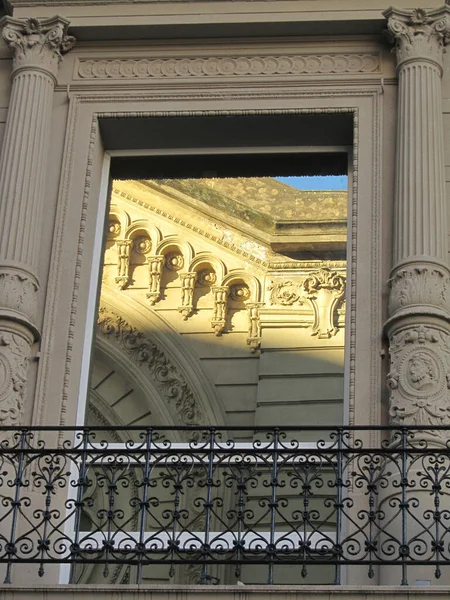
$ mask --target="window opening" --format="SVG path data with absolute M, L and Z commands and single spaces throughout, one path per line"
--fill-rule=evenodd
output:
M 288 521 L 297 518 L 305 499 L 292 478 L 292 470 L 286 464 L 277 475 L 285 490 L 274 489 L 272 471 L 277 461 L 253 458 L 252 477 L 242 459 L 261 434 L 256 429 L 290 425 L 313 426 L 317 429 L 285 434 L 287 440 L 297 436 L 303 448 L 314 448 L 318 439 L 327 435 L 320 426 L 344 424 L 344 356 L 347 225 L 347 174 L 342 173 L 332 189 L 304 190 L 289 166 L 282 177 L 269 170 L 265 158 L 261 161 L 263 172 L 255 174 L 258 157 L 253 157 L 251 176 L 218 176 L 215 170 L 202 171 L 204 176 L 114 180 L 107 222 L 98 315 L 85 423 L 90 427 L 108 427 L 100 434 L 117 452 L 131 438 L 138 444 L 146 427 L 167 428 L 158 432 L 158 444 L 175 443 L 183 451 L 172 464 L 153 456 L 151 501 L 147 484 L 147 508 L 144 520 L 139 520 L 145 467 L 143 459 L 112 460 L 88 463 L 84 506 L 80 520 L 81 537 L 101 545 L 106 529 L 115 533 L 116 545 L 137 538 L 141 527 L 159 548 L 153 565 L 135 561 L 114 570 L 95 565 L 72 568 L 71 581 L 100 582 L 106 577 L 117 582 L 136 581 L 136 570 L 141 583 L 268 583 L 267 565 L 255 564 L 184 565 L 168 559 L 168 549 L 174 541 L 194 557 L 199 554 L 207 530 L 213 553 L 226 553 L 226 546 L 235 544 L 235 528 L 247 527 L 246 545 L 300 542 L 298 524 L 289 531 Z M 334 543 L 336 523 L 329 501 L 337 494 L 317 479 L 312 485 L 309 540 L 322 548 Z M 194 458 L 183 474 L 192 441 L 200 443 L 190 426 L 222 426 L 221 441 L 229 436 L 241 456 L 225 466 L 218 458 Z M 270 562 L 270 583 L 334 583 L 334 566 L 314 565 L 306 572 Z M 276 493 L 278 509 L 269 508 L 272 493 Z M 112 501 L 115 518 L 106 517 Z M 246 485 L 238 482 L 246 469 Z M 212 475 L 215 486 L 204 486 Z M 328 179 L 320 172 L 315 180 Z M 320 477 L 326 482 L 326 468 Z

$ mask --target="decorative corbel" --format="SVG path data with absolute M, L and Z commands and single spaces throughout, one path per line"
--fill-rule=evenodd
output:
M 118 284 L 119 289 L 122 290 L 129 284 L 129 280 L 130 253 L 132 241 L 130 240 L 117 240 L 118 256 L 118 273 L 115 279 L 116 284 Z
M 254 302 L 247 302 L 246 304 L 248 319 L 248 325 L 249 327 L 247 340 L 247 344 L 250 348 L 252 353 L 255 353 L 260 346 L 261 342 L 260 307 L 264 306 L 264 303 Z
M 338 333 L 338 328 L 335 324 L 335 311 L 345 292 L 345 278 L 341 275 L 329 269 L 324 268 L 306 278 L 303 284 L 303 290 L 313 309 L 314 313 L 314 321 L 310 335 L 317 335 L 319 339 L 327 339 Z
M 149 267 L 149 290 L 147 293 L 147 299 L 149 299 L 151 305 L 154 305 L 160 298 L 161 278 L 163 266 L 165 258 L 164 255 L 155 255 L 153 256 L 149 256 L 147 260 Z
M 195 284 L 198 276 L 197 272 L 188 272 L 181 275 L 181 280 L 182 284 L 181 289 L 181 304 L 179 308 L 179 311 L 185 321 L 192 315 L 193 311 L 193 301 Z
M 223 333 L 226 324 L 227 306 L 227 302 L 229 291 L 229 286 L 213 286 L 211 289 L 214 295 L 214 307 L 213 316 L 211 321 L 211 325 L 215 332 L 215 336 L 219 336 Z

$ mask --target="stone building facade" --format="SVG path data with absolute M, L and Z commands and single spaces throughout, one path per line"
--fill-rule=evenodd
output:
M 136 389 L 153 389 L 158 424 L 243 425 L 277 425 L 273 395 L 299 401 L 303 393 L 315 401 L 313 380 L 327 374 L 326 415 L 333 423 L 368 426 L 364 441 L 375 447 L 380 441 L 379 425 L 422 426 L 417 440 L 445 449 L 450 421 L 450 328 L 447 197 L 450 90 L 449 58 L 444 49 L 450 39 L 450 7 L 423 0 L 421 9 L 401 0 L 392 8 L 383 0 L 249 1 L 7 0 L 0 49 L 0 423 L 5 426 L 64 426 L 90 424 L 123 425 L 146 422 L 141 402 L 121 416 L 106 405 L 101 388 L 108 356 L 130 369 L 137 382 L 142 363 L 126 359 L 127 350 L 151 319 L 163 356 L 178 368 L 180 385 L 195 388 L 198 402 L 189 396 L 173 409 L 149 368 Z M 250 224 L 229 220 L 233 241 L 212 233 L 216 207 L 200 203 L 191 189 L 199 178 L 210 191 L 217 178 L 263 178 L 259 200 L 269 188 L 273 169 L 296 175 L 349 171 L 348 215 L 332 223 L 328 215 L 309 241 L 309 250 L 320 247 L 320 260 L 285 259 L 298 248 L 306 225 L 291 233 L 288 203 L 275 202 L 271 218 L 252 212 L 251 192 L 245 194 Z M 323 406 L 300 413 L 291 402 L 286 420 L 326 424 Z M 223 410 L 240 386 L 253 390 L 246 407 Z M 195 338 L 197 363 L 189 355 L 177 356 L 177 336 Z M 326 338 L 334 368 L 317 370 Z M 24 569 L 27 596 L 38 590 L 33 569 Z M 59 569 L 53 564 L 42 580 L 47 587 L 58 582 Z M 355 570 L 347 582 L 367 586 L 372 584 Z M 338 253 L 345 228 L 346 260 Z M 306 363 L 300 354 L 306 347 L 315 360 Z M 237 355 L 250 366 L 242 369 L 232 362 Z M 394 583 L 386 569 L 377 582 Z M 170 333 L 160 324 L 173 318 Z M 430 581 L 426 569 L 415 580 Z M 111 327 L 122 332 L 112 340 Z M 98 311 L 99 280 L 103 288 Z M 104 247 L 105 218 L 109 217 Z

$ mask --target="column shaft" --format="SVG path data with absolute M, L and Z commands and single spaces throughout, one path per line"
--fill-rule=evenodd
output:
M 21 20 L 5 17 L 3 21 L 3 37 L 13 54 L 12 88 L 5 132 L 0 160 L 0 265 L 0 425 L 18 425 L 22 421 L 23 401 L 28 371 L 28 363 L 32 343 L 39 338 L 36 322 L 40 242 L 45 200 L 45 188 L 51 125 L 53 95 L 56 75 L 62 52 L 69 50 L 74 40 L 66 35 L 68 22 L 58 17 L 41 21 L 35 19 Z

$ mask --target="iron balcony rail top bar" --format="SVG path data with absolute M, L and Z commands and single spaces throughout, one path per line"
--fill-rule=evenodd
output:
M 235 583 L 240 580 L 273 584 L 284 565 L 294 566 L 299 582 L 311 582 L 318 567 L 329 583 L 341 584 L 344 569 L 358 565 L 365 568 L 369 579 L 387 565 L 397 567 L 400 583 L 407 584 L 407 567 L 425 566 L 430 580 L 450 568 L 450 427 L 314 427 L 258 428 L 208 427 L 107 428 L 72 427 L 0 428 L 0 561 L 4 566 L 6 584 L 11 582 L 15 563 L 37 563 L 40 576 L 49 562 L 69 566 L 61 569 L 61 582 L 97 582 L 100 575 L 115 584 L 120 568 L 126 572 L 121 581 L 170 578 L 174 581 Z M 372 439 L 383 438 L 374 447 Z

